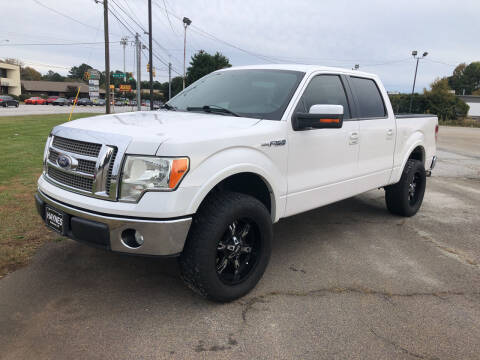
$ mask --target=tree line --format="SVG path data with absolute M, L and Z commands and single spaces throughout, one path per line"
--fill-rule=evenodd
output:
M 85 63 L 71 67 L 66 76 L 60 74 L 51 70 L 44 74 L 29 66 L 25 66 L 19 59 L 7 58 L 3 62 L 20 66 L 20 75 L 22 80 L 69 82 L 73 81 L 87 83 L 84 76 L 88 70 L 94 68 L 90 65 Z M 187 86 L 204 76 L 216 70 L 232 66 L 228 58 L 218 52 L 212 55 L 201 49 L 191 57 L 189 66 L 186 73 L 186 86 Z M 110 84 L 114 84 L 117 89 L 122 84 L 129 84 L 133 90 L 136 90 L 137 83 L 132 73 L 128 73 L 126 83 L 123 77 L 114 77 L 114 74 L 124 74 L 121 70 L 110 71 Z M 154 97 L 161 100 L 167 100 L 168 96 L 169 82 L 165 82 L 153 81 L 153 88 L 160 91 L 163 95 Z M 179 93 L 183 88 L 183 76 L 176 76 L 172 78 L 171 88 L 172 90 L 172 97 Z M 77 88 L 73 86 L 68 87 L 66 96 L 75 96 Z M 99 83 L 101 88 L 105 88 L 106 75 L 104 71 L 101 74 Z M 149 81 L 141 81 L 141 89 L 149 89 L 150 86 Z M 133 94 L 126 93 L 126 97 L 133 97 Z M 144 76 L 147 77 L 148 73 L 144 72 Z
M 468 114 L 469 106 L 455 95 L 480 95 L 480 62 L 473 62 L 469 65 L 462 63 L 456 67 L 451 76 L 436 79 L 430 86 L 430 90 L 424 89 L 422 94 L 414 94 L 412 102 L 412 113 L 429 113 L 437 115 L 442 120 L 454 120 L 464 117 Z M 389 96 L 395 113 L 408 113 L 410 108 L 411 94 L 397 94 Z

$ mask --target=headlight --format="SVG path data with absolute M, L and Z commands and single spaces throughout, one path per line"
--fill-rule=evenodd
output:
M 121 200 L 130 201 L 137 201 L 145 191 L 171 191 L 176 189 L 184 175 L 188 172 L 189 162 L 188 158 L 166 158 L 143 156 L 127 156 L 123 167 L 120 197 Z

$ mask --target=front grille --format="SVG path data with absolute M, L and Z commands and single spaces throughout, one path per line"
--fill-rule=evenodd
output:
M 95 161 L 92 161 L 80 159 L 78 161 L 78 165 L 76 169 L 76 170 L 84 173 L 93 174 L 95 173 L 95 169 L 96 163 Z
M 112 159 L 111 159 L 108 171 L 106 182 L 106 192 L 109 196 L 110 194 L 110 190 L 111 182 L 113 174 L 113 168 L 116 158 L 117 152 L 117 148 L 115 148 L 113 152 Z
M 55 165 L 57 160 L 57 159 L 59 155 L 59 153 L 52 150 L 50 150 L 49 154 L 49 158 L 50 162 L 54 163 Z
M 76 169 L 77 171 L 89 174 L 94 174 L 95 172 L 96 161 L 85 160 L 83 159 L 78 159 L 78 165 Z M 54 164 L 56 164 L 57 158 L 58 160 L 59 153 L 53 150 L 50 150 L 49 155 L 49 160 Z
M 82 141 L 69 139 L 57 136 L 55 136 L 52 144 L 55 148 L 59 149 L 78 154 L 94 157 L 98 157 L 102 146 L 101 144 L 85 142 Z
M 93 179 L 87 178 L 81 176 L 68 173 L 56 169 L 49 166 L 48 171 L 48 176 L 52 178 L 53 180 L 71 187 L 85 191 L 91 192 L 93 185 Z

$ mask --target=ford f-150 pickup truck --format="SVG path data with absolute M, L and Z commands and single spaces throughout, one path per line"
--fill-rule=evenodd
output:
M 81 119 L 56 126 L 46 141 L 43 172 L 39 179 L 36 200 L 38 211 L 49 227 L 72 239 L 112 251 L 146 256 L 178 256 L 182 277 L 188 286 L 203 296 L 216 301 L 230 301 L 248 293 L 261 278 L 268 264 L 272 246 L 273 224 L 281 219 L 378 188 L 384 188 L 387 209 L 397 216 L 412 216 L 419 210 L 425 192 L 426 178 L 435 164 L 437 117 L 428 115 L 395 116 L 385 89 L 377 76 L 358 71 L 306 65 L 270 65 L 228 68 L 213 72 L 189 86 L 157 111 L 107 115 Z

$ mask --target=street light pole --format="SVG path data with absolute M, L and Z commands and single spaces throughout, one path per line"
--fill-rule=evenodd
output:
M 171 73 L 172 65 L 169 61 L 168 72 L 169 76 L 168 93 L 168 100 L 172 99 L 171 98 Z
M 137 110 L 141 112 L 141 55 L 142 47 L 141 43 L 139 39 L 139 35 L 140 34 L 136 33 L 135 38 L 136 56 L 137 72 L 136 77 L 137 75 L 136 95 L 137 101 Z
M 106 90 L 105 88 L 106 100 L 106 113 L 110 115 L 110 69 L 109 46 L 109 41 L 108 18 L 108 0 L 103 0 L 104 10 L 104 28 L 105 50 L 105 84 Z
M 185 89 L 186 68 L 186 34 L 187 28 L 192 22 L 189 18 L 185 17 L 183 18 L 184 30 L 184 54 L 183 73 L 183 89 Z
M 154 99 L 153 90 L 153 73 L 154 69 L 153 64 L 153 60 L 152 29 L 152 1 L 148 0 L 148 6 L 149 28 L 149 63 L 150 71 L 149 75 L 150 97 L 150 110 L 154 110 L 153 97 Z
M 416 61 L 416 66 L 415 71 L 413 84 L 411 96 L 410 100 L 409 113 L 411 113 L 412 112 L 413 100 L 414 93 L 416 81 L 417 74 L 419 62 L 420 59 L 422 59 L 428 55 L 428 52 L 424 52 L 422 56 L 417 56 L 418 53 L 415 49 L 413 52 L 412 50 L 412 55 Z
M 124 79 L 124 83 L 126 83 L 126 71 L 125 54 L 126 46 L 128 43 L 128 37 L 123 37 L 120 42 L 120 43 L 123 47 L 123 65 Z

